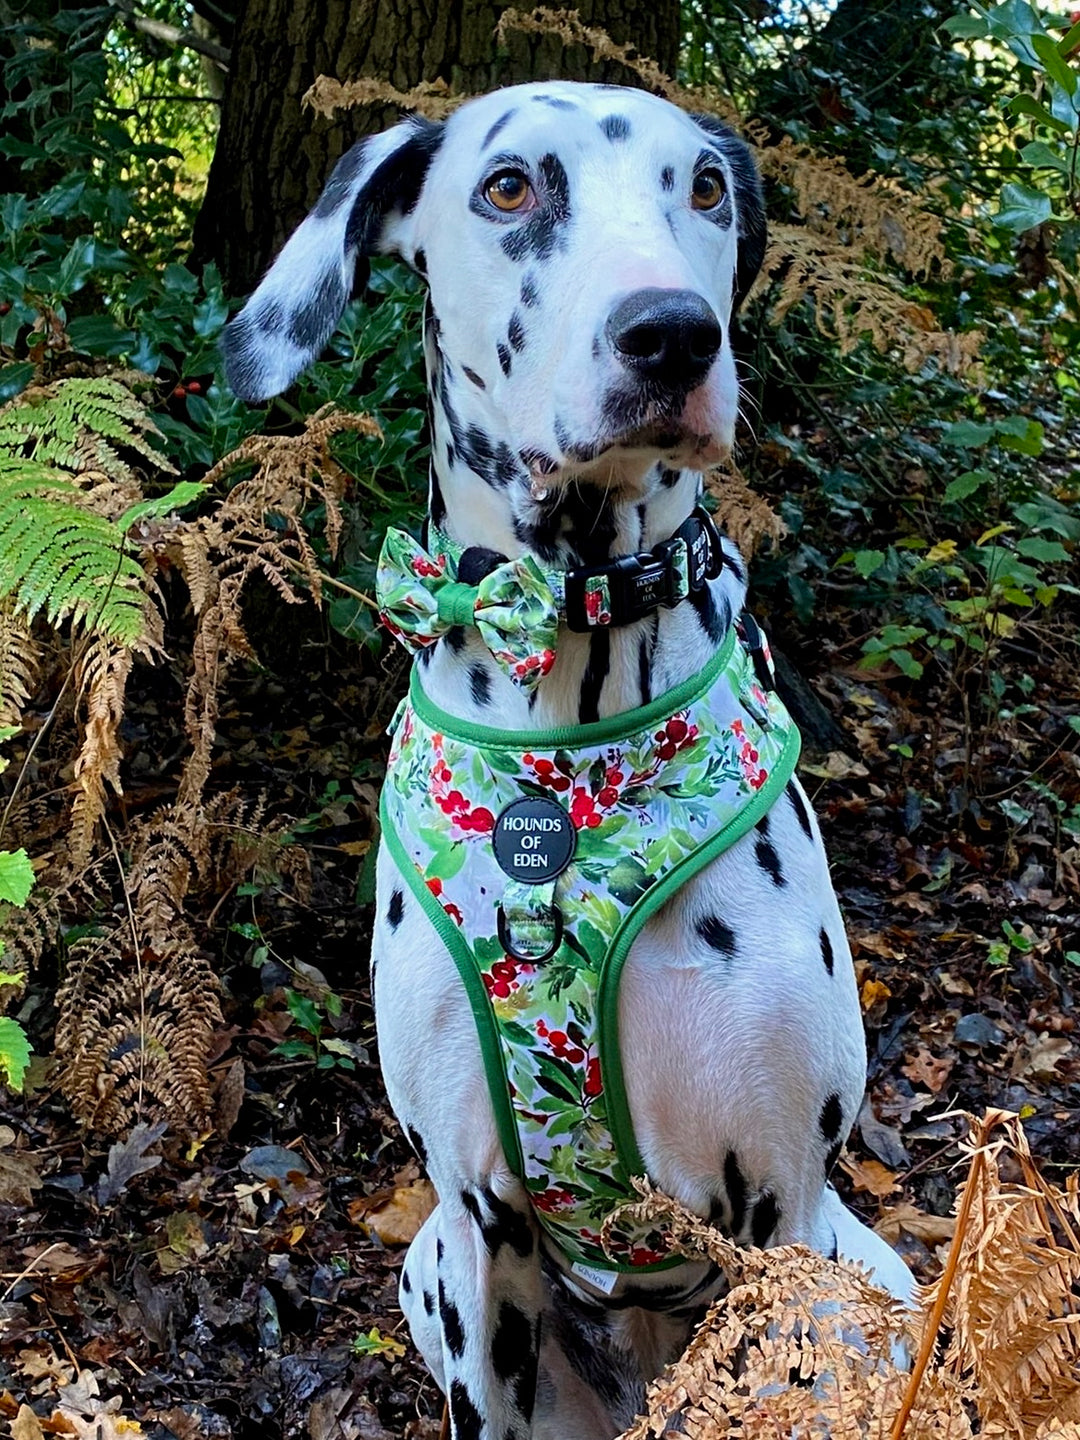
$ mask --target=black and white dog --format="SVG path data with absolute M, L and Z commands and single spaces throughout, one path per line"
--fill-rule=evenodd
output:
M 673 534 L 697 504 L 702 472 L 731 446 L 739 398 L 730 324 L 762 261 L 766 222 L 750 151 L 725 126 L 637 90 L 550 82 L 512 88 L 466 103 L 441 125 L 412 118 L 346 153 L 321 197 L 226 335 L 228 378 L 238 395 L 258 400 L 283 390 L 330 339 L 366 254 L 397 254 L 425 278 L 429 291 L 425 338 L 432 413 L 431 518 L 453 541 L 508 557 L 529 553 L 550 571 L 647 550 Z M 629 952 L 618 1000 L 626 1094 L 641 1153 L 654 1184 L 741 1240 L 769 1245 L 796 1241 L 865 1262 L 892 1293 L 909 1299 L 912 1280 L 896 1256 L 842 1206 L 826 1178 L 862 1101 L 866 1058 L 852 964 L 818 829 L 803 791 L 794 779 L 759 823 L 649 920 Z M 401 1298 L 415 1341 L 448 1400 L 456 1440 L 611 1440 L 641 1407 L 644 1383 L 679 1353 L 722 1279 L 706 1264 L 619 1279 L 609 1295 L 573 1277 L 545 1240 L 500 1145 L 469 1002 L 448 952 L 383 849 L 372 963 L 380 1049 L 389 1096 L 441 1199 L 406 1257 Z M 701 670 L 743 608 L 746 576 L 728 541 L 721 573 L 685 602 L 622 627 L 559 633 L 556 665 L 530 697 L 513 686 L 473 630 L 456 629 L 422 656 L 421 687 L 442 710 L 477 723 L 522 729 L 580 725 L 638 707 Z

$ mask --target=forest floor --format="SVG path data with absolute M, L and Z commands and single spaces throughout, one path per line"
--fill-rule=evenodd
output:
M 339 1436 L 347 1440 L 436 1440 L 441 1401 L 409 1343 L 395 1295 L 404 1246 L 378 1237 L 408 1234 L 426 1198 L 419 1170 L 389 1110 L 380 1081 L 367 976 L 372 825 L 388 720 L 404 675 L 396 658 L 374 673 L 370 659 L 307 621 L 275 633 L 273 669 L 234 671 L 221 713 L 214 786 L 270 795 L 311 862 L 310 895 L 265 880 L 223 900 L 212 933 L 226 1020 L 212 1064 L 218 1096 L 214 1131 L 194 1141 L 137 1136 L 117 1147 L 76 1127 L 43 1062 L 35 1064 L 28 1094 L 0 1103 L 0 1406 L 18 1440 L 53 1434 L 172 1437 Z M 894 1241 L 923 1279 L 937 1273 L 962 1164 L 957 1142 L 965 1126 L 946 1112 L 1000 1106 L 1022 1113 L 1033 1150 L 1055 1182 L 1080 1165 L 1080 1060 L 1074 992 L 1080 988 L 1080 851 L 1045 804 L 1021 828 L 971 797 L 1014 792 L 1034 770 L 1080 802 L 1077 738 L 1065 722 L 1080 709 L 1073 642 L 1050 626 L 998 662 L 1033 677 L 1032 711 L 970 736 L 949 697 L 854 668 L 855 649 L 824 612 L 816 635 L 782 634 L 783 643 L 846 736 L 842 750 L 804 754 L 802 776 L 821 819 L 857 967 L 869 1050 L 868 1100 L 836 1174 L 847 1201 Z M 144 775 L 167 773 L 178 743 L 177 679 L 163 669 L 138 671 L 125 724 L 132 744 L 147 751 Z M 40 976 L 30 1026 L 47 1052 L 52 978 Z M 129 813 L 161 802 L 162 785 L 134 774 L 125 798 Z M 288 1039 L 309 1043 L 316 1055 L 274 1053 Z

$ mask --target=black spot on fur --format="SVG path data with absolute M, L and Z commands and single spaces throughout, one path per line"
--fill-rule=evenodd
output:
M 465 1337 L 459 1311 L 454 1303 L 447 1297 L 443 1281 L 440 1277 L 438 1284 L 440 1318 L 444 1335 L 448 1346 L 455 1358 L 460 1358 L 465 1349 Z
M 502 130 L 506 126 L 516 113 L 516 109 L 510 109 L 494 122 L 485 136 L 482 144 L 482 148 L 487 148 L 494 140 Z
M 402 1271 L 401 1288 L 403 1292 L 407 1294 L 411 1293 L 412 1287 L 412 1283 L 407 1271 Z
M 435 646 L 429 645 L 420 650 L 417 655 L 418 663 L 425 669 L 429 667 L 434 657 Z
M 697 922 L 696 931 L 707 944 L 721 954 L 728 956 L 735 955 L 736 941 L 733 931 L 716 915 L 707 915 Z
M 486 385 L 482 378 L 467 366 L 463 368 L 463 372 L 468 379 L 481 390 L 486 390 Z
M 564 98 L 540 94 L 532 97 L 535 102 L 543 103 L 553 108 L 568 111 L 572 111 L 578 108 L 573 102 Z
M 834 954 L 832 945 L 826 930 L 822 927 L 819 938 L 822 956 L 825 967 L 830 977 L 833 973 L 834 967 Z
M 408 1143 L 426 1170 L 428 1163 L 428 1158 L 425 1144 L 419 1132 L 413 1126 L 405 1125 L 405 1133 Z
M 425 1313 L 430 1317 L 434 1315 L 434 1298 L 430 1292 L 424 1289 L 422 1297 L 423 1305 Z
M 724 1186 L 730 1213 L 730 1228 L 732 1236 L 738 1236 L 742 1230 L 745 1220 L 747 1197 L 747 1184 L 735 1152 L 732 1150 L 727 1152 L 724 1163 Z
M 537 210 L 524 222 L 516 225 L 502 236 L 500 243 L 505 254 L 514 261 L 523 261 L 529 256 L 542 261 L 548 259 L 560 243 L 563 229 L 570 218 L 570 199 L 568 178 L 565 169 L 557 156 L 549 153 L 541 157 L 537 167 L 541 175 L 543 201 Z
M 625 141 L 631 133 L 630 121 L 624 116 L 614 114 L 604 117 L 600 122 L 600 128 L 609 140 L 613 142 Z
M 464 626 L 457 625 L 450 628 L 443 637 L 450 650 L 457 655 L 465 648 L 467 638 Z
M 463 551 L 458 562 L 457 577 L 460 583 L 476 586 L 500 564 L 505 562 L 507 557 L 499 551 L 484 546 L 471 546 Z
M 823 1138 L 829 1142 L 835 1141 L 840 1132 L 843 1122 L 843 1110 L 839 1095 L 834 1093 L 829 1095 L 823 1106 L 819 1119 L 819 1125 Z
M 519 352 L 524 348 L 526 341 L 523 323 L 520 316 L 515 312 L 511 317 L 508 327 L 508 340 L 511 347 L 514 351 Z
M 663 190 L 670 192 L 674 187 L 675 180 L 674 171 L 671 166 L 667 166 L 662 169 L 660 179 L 661 186 Z
M 491 684 L 490 675 L 485 667 L 479 663 L 471 665 L 469 672 L 469 683 L 471 696 L 475 704 L 482 707 L 490 704 Z
M 403 891 L 399 888 L 395 888 L 391 895 L 387 912 L 387 918 L 392 929 L 396 930 L 401 923 L 404 913 L 404 902 Z
M 790 778 L 785 788 L 790 802 L 801 827 L 808 839 L 812 839 L 812 831 L 809 813 L 798 787 Z
M 499 1198 L 490 1187 L 484 1187 L 480 1193 L 490 1219 L 484 1213 L 477 1195 L 468 1189 L 461 1192 L 462 1204 L 479 1227 L 486 1246 L 493 1259 L 497 1258 L 501 1247 L 506 1243 L 520 1258 L 528 1258 L 533 1252 L 534 1242 L 532 1230 L 527 1216 Z
M 426 275 L 427 271 L 426 253 L 422 248 L 418 248 L 413 257 L 413 264 L 415 269 L 422 275 Z
M 600 695 L 610 667 L 610 630 L 597 628 L 589 638 L 589 656 L 581 683 L 579 702 L 579 723 L 586 724 L 599 720 Z
M 716 645 L 722 639 L 730 625 L 730 617 L 726 605 L 718 607 L 710 585 L 705 585 L 699 590 L 691 593 L 688 599 L 709 639 Z
M 532 1329 L 528 1318 L 521 1310 L 505 1300 L 500 1306 L 497 1324 L 491 1345 L 491 1360 L 496 1374 L 502 1381 L 508 1381 L 522 1370 L 528 1361 L 533 1344 Z
M 638 663 L 640 692 L 642 705 L 649 703 L 652 697 L 651 686 L 651 647 L 648 639 L 644 635 L 639 642 Z
M 288 322 L 283 305 L 278 301 L 271 301 L 262 305 L 258 312 L 257 318 L 259 328 L 268 335 L 278 335 Z
M 759 1247 L 764 1247 L 775 1232 L 780 1219 L 780 1210 L 774 1195 L 768 1191 L 764 1191 L 754 1207 L 751 1222 L 751 1236 L 754 1244 Z
M 759 834 L 755 846 L 755 857 L 759 865 L 770 877 L 777 888 L 786 885 L 786 878 L 783 874 L 778 853 L 769 838 L 769 817 L 767 811 L 756 824 Z
M 345 250 L 356 249 L 361 256 L 373 253 L 386 217 L 393 208 L 406 216 L 415 208 L 431 161 L 442 143 L 444 128 L 441 123 L 412 119 L 410 138 L 382 161 L 356 195 L 345 232 Z
M 505 376 L 509 376 L 511 372 L 512 358 L 510 350 L 501 342 L 497 342 L 497 352 L 500 366 Z
M 827 1178 L 835 1167 L 843 1147 L 843 1140 L 837 1140 L 829 1149 L 825 1160 L 824 1169 L 824 1173 Z
M 662 487 L 666 489 L 674 488 L 678 483 L 681 478 L 682 472 L 677 470 L 664 468 L 661 473 L 660 482 Z
M 452 442 L 447 442 L 446 449 L 446 461 L 448 469 L 452 469 L 455 461 L 455 451 Z
M 528 309 L 538 304 L 539 293 L 535 278 L 527 274 L 523 279 L 520 292 L 521 304 Z
M 470 1396 L 466 1386 L 460 1379 L 454 1379 L 450 1387 L 449 1406 L 452 1425 L 452 1432 L 456 1440 L 481 1440 L 483 1421 Z
M 288 334 L 293 343 L 304 351 L 318 353 L 328 339 L 346 303 L 346 297 L 339 269 L 325 271 L 314 288 L 314 293 L 291 313 Z
M 437 527 L 442 525 L 446 515 L 446 506 L 434 464 L 429 467 L 429 513 L 432 523 Z

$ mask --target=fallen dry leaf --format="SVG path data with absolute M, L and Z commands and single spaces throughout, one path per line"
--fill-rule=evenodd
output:
M 888 1000 L 892 994 L 890 988 L 883 982 L 873 979 L 867 979 L 862 986 L 860 994 L 861 1004 L 864 1012 L 868 1012 L 877 1004 Z
M 894 1206 L 886 1206 L 883 1214 L 873 1227 L 874 1231 L 891 1244 L 896 1244 L 902 1230 L 930 1247 L 951 1240 L 955 1227 L 955 1219 L 950 1216 L 939 1216 L 918 1210 L 915 1206 L 907 1202 L 902 1202 Z
M 1059 1081 L 1063 1078 L 1056 1068 L 1059 1062 L 1067 1057 L 1073 1049 L 1071 1042 L 1063 1037 L 1041 1034 L 1032 1046 L 1020 1048 L 1009 1073 L 1012 1079 L 1036 1079 L 1049 1082 Z
M 823 764 L 800 763 L 799 767 L 800 771 L 822 779 L 835 780 L 850 778 L 865 778 L 869 773 L 866 766 L 841 751 L 830 751 Z
M 883 1198 L 893 1193 L 901 1188 L 897 1174 L 875 1159 L 859 1160 L 853 1157 L 845 1156 L 840 1160 L 841 1167 L 852 1180 L 856 1191 L 865 1191 L 878 1198 Z
M 40 1189 L 42 1184 L 37 1166 L 29 1155 L 17 1153 L 0 1153 L 0 1203 L 22 1206 L 32 1205 L 32 1191 Z
M 17 1414 L 10 1424 L 10 1428 L 12 1440 L 44 1440 L 44 1433 L 39 1419 L 29 1405 L 21 1404 Z
M 430 1182 L 422 1179 L 406 1186 L 380 1191 L 353 1201 L 347 1206 L 351 1221 L 372 1230 L 385 1245 L 410 1244 L 437 1203 L 437 1195 Z
M 914 1056 L 905 1056 L 906 1064 L 901 1067 L 901 1073 L 914 1083 L 922 1084 L 934 1094 L 938 1094 L 951 1073 L 954 1060 L 935 1057 L 925 1046 L 921 1046 Z

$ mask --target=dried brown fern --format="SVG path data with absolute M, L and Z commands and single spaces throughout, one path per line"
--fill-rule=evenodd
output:
M 0 726 L 13 726 L 19 723 L 22 713 L 32 694 L 40 660 L 40 650 L 25 616 L 17 611 L 12 596 L 0 601 Z
M 770 319 L 778 325 L 807 295 L 813 299 L 818 330 L 836 342 L 842 355 L 850 354 L 864 337 L 881 353 L 895 353 L 907 370 L 916 371 L 931 357 L 951 373 L 962 374 L 974 368 L 983 337 L 978 331 L 959 334 L 938 330 L 932 311 L 906 297 L 899 283 L 884 274 L 868 274 L 857 252 L 803 227 L 779 225 L 772 227 L 769 248 L 752 293 L 771 292 Z
M 925 278 L 935 267 L 942 276 L 948 273 L 940 217 L 914 196 L 890 180 L 870 174 L 854 177 L 842 158 L 821 155 L 785 135 L 773 144 L 765 127 L 752 124 L 746 132 L 757 146 L 755 155 L 763 174 L 791 186 L 797 212 L 811 231 L 882 261 L 890 257 L 910 274 Z
M 343 83 L 329 76 L 320 75 L 302 97 L 302 106 L 311 108 L 318 114 L 331 118 L 337 111 L 363 105 L 393 105 L 433 120 L 443 119 L 469 97 L 451 94 L 445 81 L 423 82 L 404 93 L 389 83 L 369 78 Z
M 726 1273 L 731 1289 L 710 1311 L 681 1359 L 647 1390 L 648 1412 L 619 1440 L 642 1440 L 675 1432 L 692 1440 L 724 1440 L 728 1437 L 826 1437 L 841 1440 L 884 1435 L 905 1391 L 907 1376 L 894 1359 L 912 1351 L 918 1342 L 918 1317 L 873 1285 L 858 1267 L 828 1259 L 799 1244 L 768 1250 L 740 1247 L 667 1198 L 636 1182 L 644 1197 L 629 1213 L 672 1234 L 672 1251 L 715 1261 Z M 967 1385 L 963 1380 L 939 1372 L 920 1395 L 916 1430 L 917 1440 L 965 1440 L 973 1434 L 966 1409 Z
M 945 1363 L 956 1373 L 970 1372 L 976 1381 L 979 1407 L 988 1434 L 998 1433 L 1024 1440 L 1055 1432 L 1051 1425 L 1080 1425 L 1080 1176 L 1070 1175 L 1064 1191 L 1049 1184 L 1036 1169 L 1018 1116 L 992 1111 L 973 1131 L 969 1146 L 972 1170 L 959 1203 L 967 1201 L 971 1217 L 961 1236 L 957 1267 L 948 1309 L 953 1335 Z M 1023 1183 L 1003 1182 L 998 1161 L 1004 1151 L 1019 1166 Z
M 1080 1440 L 1080 1178 L 1071 1176 L 1063 1190 L 1051 1186 L 1035 1168 L 1018 1116 L 992 1110 L 971 1126 L 969 1176 L 957 1199 L 957 1231 L 942 1278 L 910 1313 L 871 1284 L 857 1268 L 827 1260 L 800 1246 L 743 1250 L 643 1182 L 635 1182 L 644 1199 L 628 1209 L 635 1217 L 671 1232 L 673 1252 L 712 1258 L 726 1273 L 731 1289 L 709 1312 L 684 1355 L 648 1388 L 648 1412 L 619 1440 L 640 1440 L 677 1433 L 693 1440 L 801 1436 L 858 1437 L 862 1440 L 961 1440 L 974 1434 L 1012 1440 Z M 1022 1175 L 1022 1183 L 1003 1182 L 999 1162 L 1004 1152 Z M 952 1335 L 942 1358 L 936 1351 L 943 1318 Z M 893 1363 L 902 1352 L 917 1356 L 909 1371 Z

